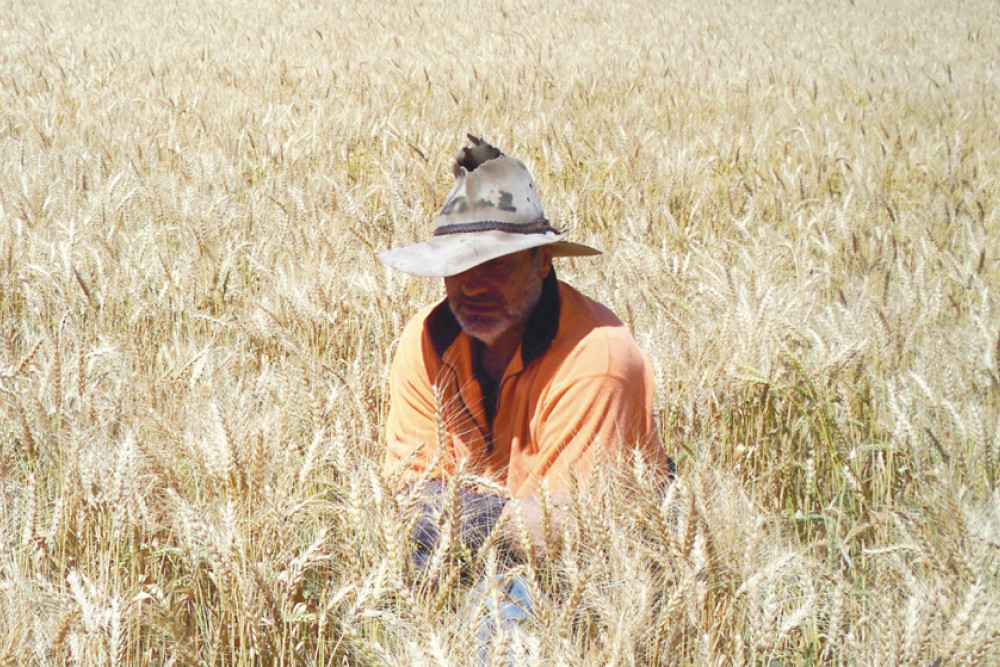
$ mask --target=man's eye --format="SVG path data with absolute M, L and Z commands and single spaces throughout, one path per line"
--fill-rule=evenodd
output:
M 486 267 L 491 270 L 500 271 L 508 271 L 513 267 L 513 263 L 507 258 L 497 258 L 486 263 Z

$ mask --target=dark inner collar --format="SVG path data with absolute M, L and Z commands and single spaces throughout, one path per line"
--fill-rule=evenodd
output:
M 542 292 L 538 301 L 529 318 L 522 341 L 522 360 L 525 367 L 543 354 L 549 347 L 557 334 L 560 312 L 560 303 L 557 280 L 554 267 L 551 267 L 548 275 L 543 282 Z

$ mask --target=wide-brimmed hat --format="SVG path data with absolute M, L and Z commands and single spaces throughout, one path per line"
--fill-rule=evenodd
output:
M 453 167 L 456 179 L 438 216 L 433 238 L 416 244 L 378 252 L 378 258 L 391 267 L 412 275 L 430 277 L 446 277 L 456 275 L 487 261 L 509 254 L 545 245 L 554 256 L 581 256 L 601 254 L 600 250 L 581 244 L 563 240 L 563 231 L 553 227 L 544 214 L 534 181 L 524 163 L 476 137 L 467 135 L 473 146 L 463 147 L 457 154 Z

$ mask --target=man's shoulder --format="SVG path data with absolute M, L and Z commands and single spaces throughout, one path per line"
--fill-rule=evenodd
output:
M 579 372 L 631 377 L 637 372 L 643 372 L 647 363 L 646 358 L 628 329 L 608 307 L 580 292 L 568 284 L 560 283 L 561 313 L 560 330 L 556 346 L 552 351 L 572 361 L 572 366 Z
M 420 307 L 406 322 L 399 337 L 396 356 L 409 356 L 420 357 L 424 356 L 425 348 L 432 349 L 432 330 L 443 328 L 435 323 L 439 318 L 442 302 L 438 301 Z
M 559 286 L 560 305 L 563 310 L 563 321 L 576 326 L 613 327 L 623 327 L 623 324 L 614 312 L 608 307 L 592 298 L 585 295 L 575 288 L 567 283 L 560 281 Z
M 441 301 L 436 301 L 424 305 L 411 315 L 404 326 L 403 335 L 405 335 L 412 330 L 419 331 L 423 329 L 428 318 L 431 314 L 441 303 Z
M 435 309 L 436 303 L 432 303 L 424 306 L 411 315 L 405 324 L 400 335 L 400 346 L 419 340 L 424 334 L 425 324 L 430 313 Z

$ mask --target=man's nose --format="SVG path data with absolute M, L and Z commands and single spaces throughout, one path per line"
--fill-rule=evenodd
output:
M 470 270 L 462 285 L 462 291 L 468 294 L 476 294 L 492 290 L 494 288 L 495 278 L 491 273 L 477 267 Z

